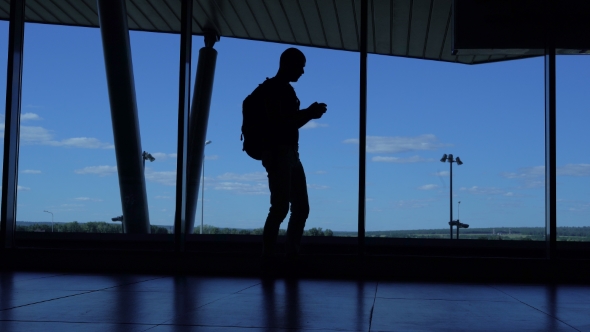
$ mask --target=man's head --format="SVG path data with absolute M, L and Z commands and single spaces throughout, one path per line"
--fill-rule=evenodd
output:
M 304 68 L 306 63 L 306 59 L 303 53 L 299 50 L 295 48 L 289 48 L 281 54 L 280 60 L 280 64 L 279 73 L 284 77 L 290 82 L 297 82 L 300 77 L 304 72 Z

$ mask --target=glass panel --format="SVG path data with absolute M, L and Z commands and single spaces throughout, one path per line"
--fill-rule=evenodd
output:
M 590 139 L 590 133 L 587 128 L 587 124 L 590 119 L 587 102 L 590 85 L 588 79 L 590 72 L 590 56 L 581 56 L 566 55 L 557 57 L 557 117 L 556 121 L 557 131 L 557 241 L 590 241 L 590 224 L 587 219 L 590 209 L 590 155 L 583 148 Z
M 451 219 L 470 226 L 460 230 L 460 239 L 485 239 L 544 240 L 544 83 L 543 58 L 475 65 L 467 65 L 372 55 L 369 58 L 369 94 L 367 176 L 367 237 L 439 238 L 448 239 Z M 454 157 L 453 163 L 440 163 L 444 154 Z M 452 204 L 450 176 L 451 165 L 452 169 Z M 458 166 L 457 157 L 465 164 Z
M 110 219 L 122 214 L 113 141 L 113 137 L 100 31 L 96 29 L 26 23 L 25 40 L 20 150 L 17 216 L 18 232 L 85 232 L 116 233 L 121 232 L 121 224 Z
M 152 228 L 152 233 L 167 234 L 172 233 L 174 228 L 176 177 L 176 162 L 178 110 L 179 35 L 145 32 L 138 32 L 130 31 L 130 37 L 133 61 L 138 112 L 140 124 L 142 144 L 142 149 L 150 154 L 155 159 L 152 163 L 148 157 L 145 162 L 145 172 L 150 221 Z
M 214 46 L 219 51 L 207 138 L 213 142 L 206 146 L 204 212 L 200 200 L 196 215 L 195 232 L 200 233 L 200 223 L 204 224 L 204 233 L 260 234 L 269 210 L 269 192 L 266 172 L 260 161 L 252 159 L 243 151 L 240 139 L 242 120 L 242 101 L 266 78 L 275 76 L 279 66 L 279 56 L 290 46 L 225 38 Z M 358 53 L 344 52 L 300 47 L 307 60 L 304 74 L 297 83 L 292 83 L 303 109 L 316 101 L 328 104 L 328 112 L 320 119 L 311 121 L 299 130 L 300 136 L 299 145 L 300 159 L 305 169 L 310 206 L 310 213 L 306 225 L 306 235 L 356 236 L 357 225 L 358 165 L 358 146 L 350 143 L 358 138 Z M 198 60 L 198 50 L 203 44 L 201 37 L 194 39 L 194 65 Z M 284 232 L 288 224 L 286 220 L 281 226 Z
M 0 21 L 0 36 L 5 36 L 2 38 L 3 42 L 0 42 L 0 106 L 4 111 L 1 112 L 0 123 L 2 130 L 0 133 L 2 144 L 0 144 L 0 155 L 3 156 L 3 150 L 4 146 L 3 141 L 4 137 L 5 115 L 6 96 L 7 68 L 8 43 L 9 25 L 9 21 Z M 0 173 L 2 174 L 3 167 L 3 163 L 4 162 L 0 161 Z M 0 222 L 0 230 L 2 226 Z M 2 181 L 0 174 L 0 181 Z

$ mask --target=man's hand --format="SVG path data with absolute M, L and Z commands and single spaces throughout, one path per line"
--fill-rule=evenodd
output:
M 315 102 L 309 106 L 307 110 L 311 113 L 311 118 L 313 119 L 317 119 L 321 118 L 323 114 L 327 111 L 327 105 L 324 103 L 319 103 Z

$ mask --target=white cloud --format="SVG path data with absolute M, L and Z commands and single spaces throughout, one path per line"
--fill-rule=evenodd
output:
M 171 197 L 169 196 L 159 195 L 154 197 L 157 199 L 171 199 Z
M 414 156 L 406 158 L 376 156 L 371 159 L 374 162 L 378 162 L 399 163 L 410 163 L 425 162 L 432 161 L 432 159 L 425 159 L 418 156 Z
M 176 171 L 153 171 L 150 169 L 146 169 L 145 176 L 146 179 L 153 182 L 168 186 L 175 186 L 176 184 Z
M 163 160 L 167 158 L 168 156 L 168 154 L 159 152 L 155 152 L 157 153 L 151 153 L 152 156 L 157 160 Z
M 420 190 L 433 190 L 439 188 L 439 186 L 435 184 L 428 184 L 421 186 L 416 189 Z
M 34 113 L 23 113 L 25 114 L 21 114 L 21 121 L 36 120 L 42 120 L 42 118 L 38 115 Z
M 258 182 L 267 181 L 267 173 L 265 172 L 254 172 L 252 173 L 241 174 L 229 173 L 225 173 L 221 175 L 217 176 L 217 179 L 223 181 L 253 181 Z
M 437 176 L 445 177 L 450 175 L 449 171 L 440 171 L 438 172 L 432 173 L 432 175 Z
M 311 189 L 320 190 L 324 190 L 329 188 L 328 186 L 324 185 L 311 184 L 307 184 L 307 187 Z
M 107 143 L 102 142 L 96 138 L 82 137 L 78 137 L 74 138 L 70 138 L 59 141 L 46 141 L 42 143 L 53 146 L 75 147 L 80 148 L 99 149 L 110 149 L 114 148 L 114 145 Z
M 40 143 L 47 142 L 51 140 L 53 136 L 50 131 L 42 127 L 34 126 L 21 126 L 20 131 L 20 138 L 22 142 L 29 143 Z M 4 132 L 4 124 L 1 127 L 2 135 Z
M 101 176 L 105 176 L 110 175 L 117 173 L 117 167 L 115 166 L 101 165 L 103 166 L 91 166 L 80 169 L 73 171 L 77 174 L 93 174 Z
M 461 191 L 466 191 L 472 194 L 479 195 L 505 195 L 507 192 L 503 190 L 495 187 L 483 187 L 473 186 L 469 188 L 465 187 L 460 188 Z
M 102 142 L 96 138 L 82 137 L 77 137 L 65 139 L 60 141 L 54 140 L 52 131 L 39 126 L 20 126 L 20 136 L 21 142 L 29 144 L 38 144 L 54 146 L 75 147 L 79 148 L 104 149 L 111 149 L 115 147 L 111 144 Z M 5 127 L 4 123 L 0 123 L 0 139 L 2 139 L 4 135 L 4 131 Z M 34 114 L 26 116 L 31 120 L 37 115 L 29 112 L 24 114 Z
M 367 136 L 367 153 L 395 153 L 415 151 L 434 150 L 438 149 L 438 148 L 450 146 L 449 144 L 438 143 L 435 135 L 431 134 L 427 134 L 414 137 L 403 137 Z M 348 144 L 359 144 L 359 139 L 347 139 L 342 142 Z
M 328 124 L 321 123 L 312 120 L 305 124 L 301 129 L 311 129 L 323 127 L 328 127 Z
M 578 177 L 583 176 L 590 176 L 590 164 L 567 164 L 567 165 L 560 167 L 557 168 L 557 174 L 561 176 L 574 176 Z
M 217 155 L 208 155 L 210 156 L 205 156 L 205 160 L 218 160 L 219 158 L 219 156 Z
M 18 185 L 17 187 L 17 191 L 30 191 L 30 188 L 28 187 Z
M 21 173 L 26 174 L 39 174 L 42 172 L 39 170 L 22 170 Z
M 213 188 L 215 190 L 231 191 L 238 194 L 257 195 L 268 194 L 267 176 L 266 172 L 257 172 L 241 174 L 231 173 L 227 172 L 214 178 L 206 178 L 205 186 Z
M 521 182 L 521 189 L 542 188 L 545 184 L 544 180 L 545 170 L 545 166 L 535 166 L 533 167 L 529 167 L 519 168 L 517 172 L 504 172 L 499 175 L 503 177 L 509 179 L 515 179 Z M 560 172 L 558 168 L 558 175 Z
M 87 197 L 78 197 L 74 198 L 74 200 L 81 201 L 89 201 L 100 202 L 104 200 L 100 199 L 99 199 Z
M 428 206 L 432 201 L 431 199 L 425 200 L 412 199 L 408 200 L 401 200 L 394 202 L 394 207 L 399 208 L 405 209 L 409 209 L 422 208 Z
M 176 158 L 176 153 L 170 153 L 156 152 L 151 154 L 156 160 L 157 161 L 161 161 L 165 160 L 169 158 L 174 159 Z
M 223 181 L 215 184 L 214 187 L 215 190 L 220 190 L 233 191 L 240 194 L 259 195 L 264 194 L 268 194 L 268 185 L 261 183 L 256 183 L 252 184 L 248 183 L 236 182 Z
M 543 166 L 536 166 L 532 167 L 529 167 L 519 168 L 518 172 L 504 172 L 500 174 L 502 177 L 510 179 L 521 179 L 541 177 L 544 176 L 545 172 L 545 167 Z

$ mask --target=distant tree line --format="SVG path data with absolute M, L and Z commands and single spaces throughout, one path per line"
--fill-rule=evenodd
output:
M 263 228 L 248 229 L 226 228 L 221 228 L 209 225 L 203 225 L 203 234 L 226 234 L 249 235 L 262 235 L 263 231 Z M 328 229 L 323 230 L 321 227 L 317 228 L 316 227 L 304 231 L 303 236 L 334 236 L 334 232 L 332 230 Z M 200 226 L 198 226 L 193 229 L 193 234 L 200 234 Z M 279 235 L 286 235 L 286 230 L 280 228 Z
M 101 221 L 86 222 L 82 223 L 73 220 L 73 222 L 63 223 L 53 223 L 53 233 L 122 233 L 122 225 L 120 224 L 109 223 Z M 52 224 L 42 223 L 44 224 L 18 225 L 16 227 L 16 232 L 45 232 L 52 233 Z M 169 233 L 167 228 L 151 225 L 151 234 L 167 234 Z
M 53 223 L 53 232 L 60 233 L 122 233 L 122 225 L 118 223 L 117 224 L 100 221 L 86 222 L 82 223 L 75 221 L 66 223 Z M 223 228 L 208 225 L 204 225 L 203 230 L 205 234 L 228 234 L 251 235 L 262 235 L 263 228 L 249 229 Z M 44 224 L 17 225 L 16 232 L 52 232 L 52 224 L 42 223 Z M 304 236 L 334 236 L 333 231 L 329 229 L 315 228 L 315 227 L 304 231 Z M 151 225 L 151 234 L 168 234 L 170 233 L 166 227 L 162 227 Z M 200 226 L 194 228 L 193 234 L 200 234 Z M 279 235 L 286 235 L 286 230 L 281 229 Z
M 499 228 L 483 228 L 461 229 L 460 234 L 460 239 L 497 240 L 518 240 L 541 241 L 545 240 L 545 227 L 517 227 L 511 228 L 501 227 Z M 66 223 L 53 223 L 53 232 L 60 233 L 122 233 L 122 225 L 118 223 L 110 223 L 102 221 L 82 222 L 73 221 Z M 449 229 L 431 229 L 429 230 L 407 230 L 385 231 L 374 231 L 366 232 L 366 237 L 409 238 L 435 238 L 444 239 L 449 237 Z M 557 227 L 557 236 L 559 241 L 590 241 L 590 227 Z M 226 234 L 249 235 L 262 235 L 264 228 L 247 229 L 227 228 L 204 225 L 202 234 Z M 352 237 L 357 236 L 357 232 L 337 232 L 319 227 L 315 227 L 304 231 L 304 236 L 329 236 Z M 52 225 L 48 223 L 34 223 L 26 225 L 16 225 L 16 232 L 52 232 Z M 170 234 L 169 228 L 151 225 L 151 234 Z M 200 225 L 193 229 L 193 234 L 200 234 Z M 285 235 L 287 230 L 281 229 L 278 234 Z

